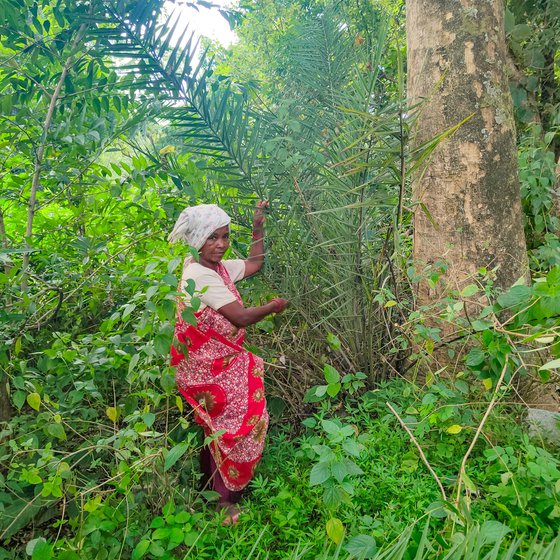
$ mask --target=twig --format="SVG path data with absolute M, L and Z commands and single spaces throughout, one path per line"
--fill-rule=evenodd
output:
M 509 355 L 506 355 L 506 359 L 501 373 L 495 388 L 494 393 L 485 413 L 477 429 L 469 447 L 462 460 L 459 471 L 457 482 L 457 491 L 455 501 L 457 507 L 459 504 L 462 483 L 465 473 L 467 461 L 472 451 L 482 432 L 482 430 L 490 414 L 496 403 L 498 392 L 500 389 L 504 379 L 509 361 Z
M 401 425 L 405 430 L 417 448 L 423 461 L 432 475 L 436 481 L 440 489 L 441 494 L 444 501 L 447 501 L 447 497 L 443 486 L 440 479 L 435 472 L 428 461 L 421 447 L 413 434 L 406 424 L 403 421 L 399 415 L 389 402 L 386 402 L 386 404 L 394 415 L 395 415 Z

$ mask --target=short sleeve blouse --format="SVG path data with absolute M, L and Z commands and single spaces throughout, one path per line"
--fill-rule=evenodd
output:
M 201 302 L 200 310 L 208 306 L 215 310 L 235 301 L 236 299 L 232 292 L 227 288 L 224 282 L 218 273 L 198 263 L 187 260 L 183 269 L 181 284 L 181 289 L 185 296 L 185 303 L 188 305 L 191 296 L 186 292 L 187 281 L 191 278 L 195 283 L 195 296 L 200 298 Z M 245 261 L 240 259 L 222 261 L 232 281 L 236 282 L 242 279 L 245 274 Z M 207 288 L 202 294 L 201 290 L 206 287 Z

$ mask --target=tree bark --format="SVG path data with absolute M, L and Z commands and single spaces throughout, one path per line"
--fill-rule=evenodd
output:
M 441 287 L 434 291 L 423 283 L 418 290 L 419 305 L 434 303 L 446 287 L 461 288 L 480 267 L 497 268 L 497 286 L 505 288 L 529 274 L 517 169 L 517 151 L 513 107 L 506 74 L 507 60 L 504 25 L 504 7 L 502 1 L 463 0 L 452 2 L 445 0 L 407 0 L 408 94 L 413 103 L 423 101 L 412 133 L 413 145 L 418 146 L 473 115 L 451 136 L 441 142 L 434 152 L 424 172 L 413 178 L 413 200 L 415 204 L 413 256 L 418 267 L 445 259 L 449 267 Z

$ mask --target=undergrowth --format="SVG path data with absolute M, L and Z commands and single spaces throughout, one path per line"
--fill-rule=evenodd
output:
M 136 558 L 280 559 L 291 558 L 373 558 L 384 550 L 404 549 L 398 558 L 412 558 L 423 538 L 429 546 L 420 558 L 439 558 L 458 544 L 459 534 L 468 539 L 469 531 L 485 531 L 490 535 L 482 539 L 489 549 L 498 542 L 503 550 L 521 537 L 518 554 L 526 552 L 534 536 L 549 541 L 558 533 L 560 514 L 560 462 L 554 453 L 532 443 L 517 422 L 511 406 L 498 406 L 469 462 L 466 500 L 456 504 L 442 499 L 438 485 L 426 467 L 408 433 L 402 429 L 387 403 L 408 423 L 448 493 L 454 486 L 461 460 L 470 438 L 449 428 L 451 419 L 434 418 L 428 430 L 410 416 L 434 397 L 443 405 L 450 405 L 456 410 L 473 395 L 466 395 L 446 380 L 437 380 L 427 392 L 405 381 L 394 381 L 373 390 L 322 401 L 294 437 L 295 426 L 287 418 L 275 417 L 263 459 L 245 498 L 241 522 L 236 527 L 224 527 L 214 507 L 215 494 L 199 490 L 196 451 L 200 436 L 193 426 L 176 435 L 191 443 L 189 450 L 166 471 L 174 482 L 168 494 L 156 496 L 152 493 L 155 474 L 133 463 L 121 478 L 117 466 L 115 479 L 83 498 L 81 509 L 70 497 L 59 500 L 55 508 L 23 533 L 12 536 L 1 551 L 0 558 Z M 403 549 L 402 535 L 409 535 Z M 63 479 L 65 469 L 58 469 Z

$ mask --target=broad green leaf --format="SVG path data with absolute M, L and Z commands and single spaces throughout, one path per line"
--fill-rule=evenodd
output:
M 327 363 L 324 367 L 324 373 L 325 379 L 328 384 L 334 384 L 339 382 L 340 380 L 340 374 L 335 368 L 328 364 Z
M 14 404 L 17 408 L 18 410 L 22 410 L 21 409 L 26 400 L 26 393 L 23 391 L 19 390 L 15 392 L 14 392 L 12 396 L 12 400 Z
M 525 24 L 518 24 L 513 27 L 510 33 L 513 40 L 517 42 L 522 42 L 531 37 L 533 31 L 529 25 Z
M 340 427 L 334 422 L 330 420 L 322 420 L 321 423 L 324 430 L 329 434 L 335 434 L 339 432 L 340 431 Z
M 50 423 L 48 426 L 47 430 L 49 434 L 58 439 L 63 441 L 67 439 L 66 433 L 64 428 L 62 424 L 54 423 Z
M 129 374 L 134 370 L 138 363 L 140 356 L 140 355 L 138 352 L 131 357 L 128 369 L 128 372 Z
M 353 461 L 347 458 L 343 460 L 347 471 L 349 475 L 354 476 L 358 476 L 364 474 L 363 470 Z
M 461 290 L 460 295 L 463 297 L 470 297 L 474 295 L 480 291 L 479 287 L 475 284 L 471 284 L 466 286 Z
M 498 304 L 503 308 L 507 308 L 515 306 L 521 303 L 528 303 L 532 294 L 532 288 L 522 285 L 516 285 L 511 288 L 506 292 L 500 295 L 497 299 Z
M 145 424 L 147 428 L 151 428 L 156 418 L 155 414 L 151 412 L 147 412 L 142 415 L 142 419 Z
M 556 359 L 551 361 L 550 361 L 541 366 L 540 366 L 539 370 L 549 370 L 556 369 L 560 368 L 560 359 Z
M 176 383 L 175 376 L 170 374 L 165 374 L 160 377 L 160 383 L 163 390 L 169 395 L 176 390 Z
M 345 477 L 349 474 L 346 464 L 341 460 L 331 463 L 331 469 L 332 475 L 339 483 L 343 481 Z
M 327 392 L 328 388 L 328 385 L 321 385 L 314 388 L 313 387 L 314 392 L 314 396 L 318 397 L 319 398 L 323 397 Z
M 181 396 L 177 395 L 175 400 L 177 408 L 178 408 L 180 413 L 182 414 L 184 409 L 184 405 L 183 400 Z
M 315 486 L 323 483 L 331 477 L 331 473 L 330 464 L 323 461 L 316 464 L 312 469 L 310 475 L 310 486 Z
M 492 322 L 487 320 L 473 320 L 471 324 L 473 329 L 478 332 L 489 329 L 492 327 Z
M 182 318 L 186 323 L 196 327 L 197 325 L 197 321 L 196 317 L 192 308 L 188 307 L 187 307 L 182 311 L 181 316 Z
M 485 361 L 486 357 L 485 353 L 479 348 L 473 348 L 469 353 L 466 358 L 466 365 L 470 367 L 476 367 L 480 365 Z
M 342 540 L 344 536 L 345 531 L 344 526 L 341 520 L 337 518 L 332 518 L 327 521 L 326 526 L 326 532 L 331 541 L 338 545 Z
M 172 340 L 173 336 L 173 325 L 167 324 L 160 329 L 154 339 L 154 347 L 157 352 L 162 356 L 166 356 L 169 354 Z
M 150 540 L 144 539 L 137 544 L 132 553 L 131 560 L 139 560 L 143 558 L 148 549 L 150 545 Z
M 168 471 L 186 452 L 189 448 L 189 444 L 185 442 L 181 442 L 169 450 L 166 456 L 164 464 L 164 471 Z
M 352 456 L 357 457 L 360 455 L 361 451 L 360 444 L 359 444 L 353 439 L 347 439 L 342 443 L 342 447 L 345 452 Z
M 377 548 L 375 539 L 371 536 L 363 534 L 359 534 L 349 539 L 348 542 L 344 548 L 349 555 L 350 555 L 348 560 L 352 559 L 361 560 L 367 560 L 372 559 L 375 555 Z
M 500 540 L 502 540 L 512 529 L 506 525 L 498 521 L 494 520 L 490 520 L 483 522 L 480 528 L 480 533 L 488 544 L 493 544 Z
M 40 395 L 36 392 L 35 392 L 28 394 L 26 399 L 29 406 L 33 409 L 37 411 L 39 410 L 41 403 L 41 399 Z
M 325 505 L 329 508 L 337 508 L 343 503 L 351 504 L 350 495 L 342 488 L 339 486 L 335 485 L 325 488 L 323 495 L 323 501 Z
M 44 538 L 40 537 L 29 542 L 26 548 L 26 552 L 31 556 L 31 560 L 51 560 L 54 556 L 53 548 Z
M 339 338 L 334 334 L 332 333 L 328 333 L 327 336 L 327 341 L 331 349 L 335 350 L 339 350 L 341 347 L 341 342 Z
M 333 384 L 329 384 L 327 387 L 327 394 L 331 397 L 335 397 L 339 392 L 341 388 L 341 384 L 339 383 L 335 383 Z

